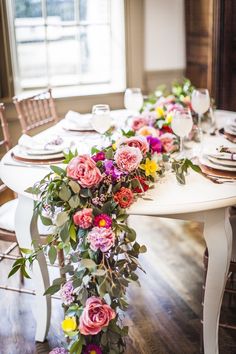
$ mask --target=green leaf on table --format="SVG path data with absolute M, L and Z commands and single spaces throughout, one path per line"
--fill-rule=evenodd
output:
M 62 241 L 65 242 L 69 239 L 70 235 L 69 226 L 68 220 L 63 226 L 59 232 L 59 235 Z
M 80 199 L 78 195 L 76 195 L 78 194 L 74 195 L 70 198 L 68 202 L 71 208 L 74 209 L 78 208 L 78 207 L 80 203 Z
M 67 212 L 61 212 L 57 214 L 55 224 L 56 222 L 56 226 L 60 227 L 61 226 L 69 219 L 68 214 Z
M 69 200 L 71 196 L 71 192 L 67 185 L 64 184 L 63 183 L 59 192 L 59 198 L 64 201 L 68 201 Z
M 95 146 L 94 145 L 91 149 L 91 154 L 93 155 L 99 152 L 100 150 Z
M 69 184 L 70 187 L 74 193 L 79 193 L 81 188 L 79 184 L 76 182 L 72 180 L 70 180 L 68 184 Z
M 31 187 L 30 187 L 25 190 L 25 192 L 36 195 L 40 194 L 41 192 L 40 188 L 39 188 L 35 186 Z
M 11 270 L 8 275 L 8 279 L 9 278 L 13 275 L 21 268 L 21 264 L 17 264 L 19 265 L 14 266 Z
M 141 245 L 143 246 L 140 246 L 139 251 L 139 253 L 146 253 L 147 251 L 147 247 L 145 245 Z
M 40 218 L 43 224 L 43 225 L 48 226 L 52 225 L 52 220 L 50 218 L 46 217 L 40 213 Z
M 61 284 L 56 284 L 51 286 L 45 291 L 44 295 L 52 295 L 58 292 L 59 291 L 61 286 L 59 285 Z
M 112 147 L 108 149 L 105 154 L 106 159 L 110 160 L 113 159 L 114 155 L 114 151 L 113 151 Z
M 50 169 L 56 174 L 60 176 L 63 176 L 63 178 L 66 174 L 66 170 L 58 166 L 54 165 L 50 165 Z
M 98 269 L 91 274 L 94 276 L 99 276 L 97 277 L 104 276 L 106 274 L 106 270 L 104 269 Z
M 24 254 L 31 254 L 32 252 L 32 250 L 30 249 L 24 248 L 20 248 L 20 251 Z
M 80 266 L 83 268 L 92 269 L 96 268 L 97 265 L 96 264 L 92 259 L 86 258 L 87 259 L 82 259 L 80 262 Z
M 77 240 L 76 230 L 74 225 L 73 222 L 70 226 L 69 230 L 69 234 L 71 239 L 76 242 Z
M 55 246 L 53 245 L 51 245 L 48 252 L 49 259 L 51 264 L 54 264 L 56 260 L 57 256 L 57 250 Z

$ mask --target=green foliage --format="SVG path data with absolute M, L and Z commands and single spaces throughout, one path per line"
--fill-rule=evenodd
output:
M 191 160 L 184 158 L 183 159 L 177 160 L 173 159 L 172 162 L 172 169 L 175 173 L 177 181 L 181 184 L 185 184 L 186 182 L 186 175 L 189 168 L 190 168 L 196 172 L 201 173 L 201 170 L 199 166 L 194 164 L 193 163 Z

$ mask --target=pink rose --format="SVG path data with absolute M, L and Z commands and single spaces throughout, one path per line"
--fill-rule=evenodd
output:
M 114 310 L 110 306 L 103 302 L 103 300 L 94 296 L 89 298 L 86 302 L 85 307 L 79 320 L 79 330 L 81 334 L 86 335 L 95 335 L 99 333 L 103 328 L 108 326 L 110 321 L 115 318 L 116 314 Z
M 168 133 L 163 133 L 159 138 L 162 144 L 162 145 L 164 152 L 170 153 L 175 151 L 178 150 L 178 144 L 176 144 L 176 136 L 174 134 Z
M 139 165 L 142 159 L 142 155 L 141 151 L 137 148 L 136 147 L 124 146 L 120 146 L 122 147 L 118 148 L 114 157 L 116 163 L 119 169 L 126 172 L 130 172 L 136 169 Z
M 118 147 L 122 145 L 125 145 L 138 148 L 142 153 L 142 154 L 146 154 L 149 149 L 149 145 L 146 138 L 142 136 L 133 136 L 135 137 L 125 138 L 125 137 L 119 140 Z
M 101 172 L 100 171 L 97 167 L 95 161 L 91 159 L 89 155 L 82 155 L 74 158 L 70 161 L 67 167 L 67 176 L 73 179 L 78 181 L 81 186 L 85 188 L 90 188 L 97 185 L 101 182 L 102 178 Z
M 73 220 L 75 225 L 79 226 L 81 228 L 85 229 L 89 228 L 92 224 L 93 220 L 92 215 L 92 209 L 90 208 L 85 208 L 80 211 L 76 212 L 73 216 Z
M 90 244 L 90 248 L 94 251 L 97 251 L 99 248 L 102 252 L 106 252 L 114 245 L 115 241 L 115 235 L 113 231 L 109 228 L 109 229 L 105 227 L 93 227 L 93 228 L 88 234 L 87 239 Z
M 137 131 L 142 127 L 146 125 L 148 125 L 148 119 L 145 117 L 139 116 L 141 117 L 137 117 L 133 118 L 132 124 L 131 128 L 135 131 Z

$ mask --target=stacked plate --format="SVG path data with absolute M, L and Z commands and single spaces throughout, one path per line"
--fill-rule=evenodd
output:
M 62 128 L 68 131 L 76 131 L 81 132 L 92 131 L 94 130 L 91 124 L 91 120 L 92 114 L 81 114 L 77 112 L 71 111 L 69 111 L 61 122 L 61 124 Z
M 227 139 L 233 143 L 236 143 L 236 119 L 233 119 L 231 123 L 227 125 L 223 128 L 220 129 L 219 132 L 224 135 Z
M 12 158 L 17 161 L 26 163 L 35 164 L 49 164 L 58 163 L 64 160 L 64 156 L 63 151 L 65 148 L 63 141 L 56 141 L 55 139 L 51 141 L 50 140 L 46 141 L 38 141 L 24 134 L 20 139 L 17 146 L 12 150 Z
M 226 147 L 205 154 L 199 158 L 200 165 L 202 170 L 204 174 L 210 177 L 220 178 L 232 180 L 236 180 L 236 147 Z

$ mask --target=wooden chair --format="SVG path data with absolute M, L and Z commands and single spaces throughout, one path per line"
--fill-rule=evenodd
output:
M 55 104 L 52 95 L 51 88 L 46 91 L 30 97 L 25 98 L 21 98 L 17 96 L 13 97 L 13 101 L 15 105 L 18 117 L 21 125 L 22 133 L 27 133 L 38 127 L 45 125 L 49 123 L 55 123 L 59 120 L 56 111 Z
M 19 257 L 11 255 L 11 253 L 18 245 L 14 228 L 14 216 L 16 211 L 17 203 L 17 199 L 14 193 L 6 186 L 2 183 L 0 186 L 0 241 L 11 242 L 10 246 L 2 253 L 0 253 L 0 262 L 4 259 L 10 259 L 14 260 Z M 5 151 L 8 151 L 11 147 L 7 122 L 4 113 L 5 108 L 4 104 L 0 103 L 0 118 L 2 130 L 3 139 L 0 143 L 0 146 L 5 147 Z M 50 229 L 42 224 L 40 219 L 38 223 L 39 233 L 41 236 L 41 242 L 45 243 L 46 236 L 50 235 Z M 64 266 L 64 258 L 63 249 L 58 252 L 58 259 L 60 268 Z M 25 292 L 16 288 L 12 288 L 4 286 L 0 286 L 0 288 L 5 289 L 16 291 Z

